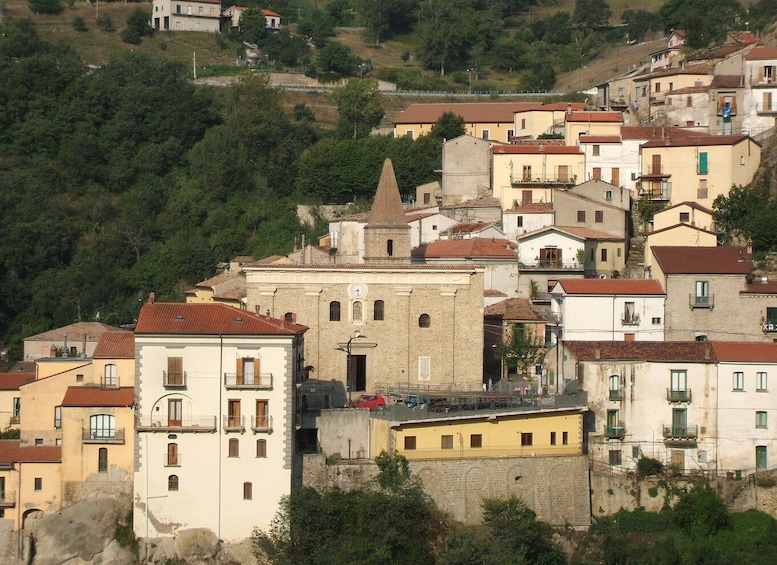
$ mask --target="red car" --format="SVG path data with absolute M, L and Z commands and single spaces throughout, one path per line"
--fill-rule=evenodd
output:
M 362 395 L 353 401 L 352 406 L 355 408 L 367 408 L 370 410 L 376 410 L 380 411 L 384 410 L 386 403 L 384 398 L 379 394 L 375 394 L 373 395 Z

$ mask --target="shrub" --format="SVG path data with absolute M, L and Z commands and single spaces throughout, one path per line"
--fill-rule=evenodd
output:
M 681 529 L 688 535 L 695 538 L 714 536 L 719 530 L 728 529 L 732 525 L 727 506 L 707 483 L 696 483 L 689 492 L 681 496 L 673 511 L 674 520 Z
M 80 16 L 75 16 L 72 21 L 72 25 L 73 29 L 80 32 L 84 32 L 88 31 L 85 20 Z
M 109 33 L 115 31 L 115 28 L 111 18 L 108 14 L 97 18 L 97 24 L 100 30 Z
M 637 467 L 638 476 L 641 478 L 662 474 L 665 466 L 659 461 L 655 459 L 647 457 L 643 457 L 638 460 Z
M 32 12 L 43 14 L 58 14 L 62 12 L 64 8 L 61 0 L 28 0 L 28 6 Z

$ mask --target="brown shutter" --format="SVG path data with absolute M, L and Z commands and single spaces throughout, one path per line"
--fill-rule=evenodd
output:
M 244 384 L 244 360 L 241 358 L 237 358 L 236 369 L 237 384 L 240 385 Z
M 254 383 L 259 382 L 260 368 L 260 359 L 258 358 L 254 358 L 253 360 L 254 374 Z

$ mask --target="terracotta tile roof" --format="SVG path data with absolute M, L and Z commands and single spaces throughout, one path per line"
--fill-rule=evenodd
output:
M 551 111 L 555 112 L 562 111 L 568 111 L 571 105 L 572 111 L 581 111 L 585 109 L 586 105 L 585 103 L 577 102 L 557 102 L 546 104 L 538 105 L 535 107 L 530 107 L 516 111 L 516 113 L 519 113 L 535 111 Z
M 690 87 L 685 87 L 671 90 L 666 92 L 666 96 L 675 95 L 679 95 L 699 93 L 707 93 L 710 87 L 704 86 L 688 86 Z
M 549 203 L 532 203 L 530 204 L 523 204 L 519 206 L 506 211 L 507 212 L 513 212 L 526 214 L 541 213 L 553 213 L 553 205 Z
M 108 388 L 100 388 L 85 386 L 69 386 L 62 401 L 62 406 L 73 407 L 132 407 L 135 401 L 134 394 L 134 387 Z
M 651 231 L 648 236 L 655 234 L 657 234 L 679 229 L 688 230 L 693 230 L 710 234 L 716 235 L 716 232 L 710 230 L 706 228 L 700 227 L 686 222 L 672 225 L 659 229 Z
M 558 283 L 563 289 L 566 294 L 573 295 L 665 295 L 665 293 L 658 281 L 649 279 L 614 279 L 564 279 L 558 280 Z
M 280 15 L 270 10 L 266 9 L 262 9 L 261 11 L 263 15 L 273 17 L 280 17 Z
M 715 75 L 712 82 L 710 86 L 712 88 L 734 88 L 743 87 L 743 76 L 739 75 Z
M 698 63 L 693 65 L 686 65 L 683 67 L 671 67 L 655 71 L 641 76 L 634 79 L 635 82 L 640 82 L 651 79 L 678 75 L 711 75 L 713 70 L 713 66 L 706 63 Z
M 461 223 L 457 224 L 446 230 L 442 233 L 454 234 L 452 233 L 470 233 L 485 229 L 494 225 L 492 222 L 475 222 L 473 223 Z
M 101 334 L 108 331 L 117 331 L 119 328 L 98 322 L 79 322 L 24 338 L 24 340 L 41 341 L 62 340 L 66 332 L 68 336 L 68 341 L 72 343 L 81 342 L 86 334 L 88 340 L 93 341 Z
M 93 358 L 134 358 L 135 352 L 135 346 L 134 333 L 127 331 L 110 331 L 101 335 L 97 345 L 93 354 Z
M 664 274 L 749 274 L 751 266 L 751 256 L 744 247 L 732 246 L 710 247 L 675 246 L 655 246 L 650 249 Z
M 228 273 L 222 273 L 211 278 L 200 282 L 195 285 L 198 288 L 211 288 L 217 285 L 228 281 L 237 276 L 229 273 Z
M 771 280 L 767 279 L 766 282 L 756 278 L 752 283 L 747 284 L 745 290 L 742 292 L 749 294 L 777 294 L 777 280 Z
M 644 148 L 667 147 L 707 146 L 735 145 L 751 138 L 747 135 L 736 134 L 732 135 L 710 135 L 696 134 L 698 135 L 680 138 L 676 138 L 661 140 L 649 141 L 640 146 Z
M 463 118 L 468 123 L 510 123 L 514 121 L 514 113 L 527 108 L 540 108 L 541 104 L 534 102 L 490 102 L 486 103 L 446 103 L 412 104 L 394 119 L 394 124 L 433 124 L 446 112 L 451 112 Z
M 707 341 L 674 342 L 656 341 L 564 341 L 563 344 L 567 351 L 579 361 L 611 361 L 620 360 L 672 362 L 698 362 L 715 363 L 715 353 L 711 342 Z
M 247 297 L 247 288 L 238 288 L 236 287 L 234 288 L 227 289 L 219 293 L 215 293 L 213 297 L 216 299 L 227 300 L 240 300 Z
M 497 317 L 504 320 L 517 321 L 544 321 L 544 318 L 534 309 L 530 300 L 523 298 L 511 298 L 486 307 L 484 311 L 484 316 L 491 317 Z
M 588 239 L 599 240 L 623 240 L 623 237 L 617 236 L 601 231 L 585 227 L 571 226 L 555 226 L 562 231 Z
M 675 127 L 643 126 L 624 126 L 621 127 L 621 138 L 625 140 L 651 140 L 669 138 L 685 137 L 691 135 L 699 135 L 699 133 L 688 129 Z
M 621 143 L 621 137 L 616 135 L 582 135 L 579 139 L 579 143 L 593 143 L 597 144 L 616 143 Z
M 484 197 L 482 198 L 472 199 L 453 205 L 442 207 L 447 210 L 461 208 L 474 208 L 501 207 L 501 201 L 495 197 Z
M 504 292 L 494 289 L 485 289 L 484 292 L 484 297 L 504 297 L 508 296 Z
M 746 60 L 777 60 L 777 47 L 754 47 L 745 57 Z
M 408 223 L 434 216 L 439 214 L 436 212 L 432 213 L 421 213 L 405 214 L 405 221 Z
M 26 463 L 56 463 L 61 462 L 61 446 L 21 446 L 20 440 L 0 440 L 0 464 L 4 464 L 8 465 L 21 462 Z
M 735 43 L 731 44 L 726 44 L 719 46 L 697 51 L 687 56 L 685 61 L 693 61 L 722 59 L 738 51 L 742 50 L 745 46 Z
M 493 154 L 572 154 L 583 155 L 578 146 L 565 146 L 543 145 L 510 145 L 504 146 L 494 147 Z
M 418 247 L 412 251 L 412 257 L 433 258 L 443 258 L 447 257 L 454 258 L 493 259 L 515 259 L 516 256 L 511 244 L 507 239 L 476 238 L 466 239 L 440 240 Z
M 0 390 L 18 390 L 21 385 L 34 381 L 37 375 L 33 372 L 5 372 L 0 374 Z
M 623 115 L 621 112 L 611 111 L 582 111 L 574 112 L 565 115 L 566 122 L 590 122 L 623 123 Z
M 136 334 L 231 335 L 294 335 L 307 330 L 305 326 L 259 315 L 223 304 L 215 303 L 200 303 L 196 304 L 178 303 L 158 303 L 150 301 L 145 303 L 141 309 L 135 331 Z
M 713 211 L 709 209 L 696 202 L 692 201 L 685 201 L 677 204 L 672 205 L 655 213 L 658 214 L 662 214 L 666 212 L 682 206 L 692 208 L 706 213 L 711 215 Z
M 22 360 L 16 362 L 9 370 L 8 372 L 29 372 L 36 373 L 36 365 L 35 361 L 30 361 Z
M 777 363 L 777 343 L 743 342 L 719 342 L 713 341 L 712 344 L 716 357 L 718 361 L 738 362 L 754 362 Z

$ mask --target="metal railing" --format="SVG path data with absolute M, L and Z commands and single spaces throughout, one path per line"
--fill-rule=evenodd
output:
M 777 99 L 768 104 L 758 103 L 756 105 L 756 113 L 777 113 Z
M 176 387 L 177 388 L 186 388 L 186 378 L 187 376 L 186 371 L 173 373 L 168 373 L 167 371 L 163 371 L 163 386 L 170 388 Z
M 251 427 L 252 431 L 257 432 L 271 432 L 273 428 L 272 421 L 272 416 L 266 415 L 255 415 L 251 417 Z
M 225 415 L 227 416 L 223 416 L 223 427 L 224 431 L 237 431 L 241 432 L 245 431 L 245 416 Z
M 271 390 L 273 387 L 273 373 L 261 373 L 253 375 L 249 375 L 233 373 L 224 373 L 224 385 L 226 389 Z
M 667 391 L 667 400 L 670 402 L 691 402 L 692 398 L 692 393 L 691 389 L 675 390 L 668 388 Z
M 714 308 L 714 295 L 698 296 L 694 294 L 689 294 L 689 304 L 691 308 Z
M 217 428 L 217 416 L 193 416 L 177 419 L 170 419 L 166 417 L 156 416 L 137 416 L 136 431 L 155 431 L 200 432 L 204 431 L 211 432 L 215 432 Z
M 666 441 L 678 440 L 681 441 L 696 441 L 698 437 L 698 426 L 696 425 L 679 426 L 669 425 L 663 425 L 663 436 Z
M 635 314 L 630 316 L 622 315 L 621 320 L 622 325 L 626 325 L 631 326 L 640 324 L 640 318 L 639 314 Z
M 103 388 L 117 388 L 120 386 L 118 377 L 108 378 L 102 377 L 99 385 Z
M 4 491 L 0 491 L 0 508 L 11 508 L 15 507 L 16 503 L 16 491 L 11 491 L 6 490 Z
M 604 434 L 606 438 L 611 439 L 623 439 L 625 436 L 625 426 L 621 424 L 616 426 L 605 426 Z
M 82 431 L 82 443 L 114 443 L 123 444 L 125 440 L 125 432 L 124 428 L 110 430 L 90 429 L 84 428 Z
M 181 467 L 181 453 L 170 454 L 172 453 L 164 453 L 164 467 Z

